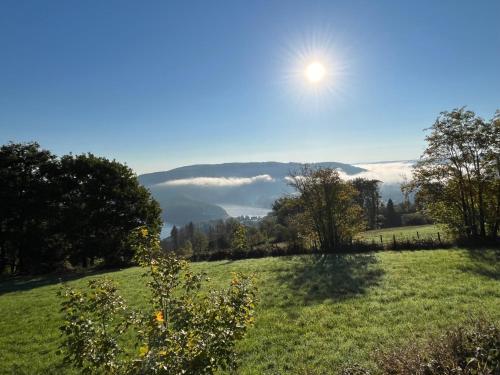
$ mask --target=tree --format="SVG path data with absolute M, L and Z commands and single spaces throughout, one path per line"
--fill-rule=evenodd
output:
M 363 210 L 366 223 L 368 229 L 375 229 L 379 227 L 378 217 L 380 204 L 379 181 L 374 179 L 371 180 L 363 178 L 356 178 L 352 180 L 352 184 L 358 192 L 358 194 L 355 199 L 359 205 Z
M 192 245 L 193 253 L 196 254 L 203 253 L 207 251 L 208 247 L 208 239 L 206 235 L 202 232 L 199 230 L 195 230 L 193 236 Z
M 231 245 L 232 249 L 237 250 L 248 250 L 247 235 L 246 227 L 239 223 L 238 222 L 233 231 L 231 241 Z
M 350 242 L 354 235 L 364 227 L 363 212 L 356 200 L 357 192 L 352 183 L 344 181 L 340 178 L 338 171 L 330 168 L 311 169 L 306 166 L 298 173 L 291 175 L 292 181 L 291 186 L 295 188 L 299 194 L 299 198 L 304 211 L 303 222 L 310 222 L 310 227 L 315 233 L 321 249 L 328 252 L 335 251 Z
M 171 231 L 170 235 L 173 248 L 174 251 L 179 248 L 179 243 L 178 230 L 176 226 L 174 225 Z
M 49 246 L 55 238 L 54 231 L 56 230 L 59 219 L 57 212 L 58 206 L 51 179 L 56 165 L 55 156 L 47 150 L 41 149 L 37 142 L 29 143 L 10 143 L 0 147 L 0 262 L 9 265 L 11 272 L 30 272 L 36 266 L 45 268 L 47 264 L 60 260 L 62 256 L 60 249 L 53 249 Z
M 131 230 L 140 226 L 147 226 L 151 232 L 159 232 L 161 223 L 159 206 L 152 198 L 148 190 L 141 186 L 132 170 L 125 165 L 89 154 L 64 156 L 60 158 L 41 148 L 37 143 L 16 144 L 10 143 L 0 149 L 0 248 L 0 259 L 4 259 L 3 263 L 10 263 L 11 272 L 53 271 L 54 266 L 66 260 L 86 266 L 88 262 L 101 257 L 108 265 L 131 261 L 133 253 L 126 240 Z
M 130 261 L 133 255 L 132 251 L 125 240 L 130 231 L 141 226 L 146 226 L 153 233 L 159 233 L 161 227 L 160 210 L 159 205 L 152 199 L 148 190 L 140 185 L 133 171 L 128 167 L 116 161 L 112 161 L 89 154 L 76 155 L 68 155 L 61 157 L 61 173 L 58 183 L 63 186 L 63 194 L 61 198 L 63 205 L 62 214 L 64 218 L 66 235 L 73 246 L 71 257 L 74 261 L 81 260 L 82 264 L 86 265 L 88 259 L 102 258 L 111 265 Z
M 498 111 L 492 121 L 486 121 L 461 107 L 450 112 L 442 112 L 430 130 L 430 134 L 426 137 L 427 147 L 414 168 L 413 179 L 404 188 L 409 191 L 416 191 L 416 201 L 428 215 L 438 222 L 445 224 L 460 237 L 475 238 L 497 237 L 500 218 L 499 173 L 500 124 Z
M 195 230 L 193 222 L 189 222 L 186 228 L 187 232 L 187 237 L 192 243 L 194 236 Z
M 393 199 L 389 199 L 387 203 L 386 210 L 386 221 L 385 226 L 388 227 L 396 227 L 401 225 L 401 219 L 399 214 L 395 211 L 394 204 L 392 200 Z

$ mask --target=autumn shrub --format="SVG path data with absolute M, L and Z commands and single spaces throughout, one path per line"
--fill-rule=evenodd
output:
M 66 361 L 86 373 L 127 374 L 211 374 L 219 369 L 232 370 L 236 365 L 235 343 L 242 338 L 253 319 L 255 291 L 250 277 L 234 273 L 228 289 L 203 291 L 202 285 L 207 275 L 192 272 L 187 261 L 176 258 L 172 253 L 164 253 L 159 246 L 159 240 L 144 229 L 135 232 L 131 239 L 136 251 L 136 261 L 146 269 L 145 275 L 151 295 L 149 306 L 139 311 L 131 309 L 119 295 L 116 285 L 106 277 L 89 281 L 88 290 L 76 290 L 65 285 L 59 294 L 63 297 L 62 308 L 64 323 L 61 329 L 63 336 L 61 351 Z M 130 342 L 130 335 L 134 345 L 124 345 Z
M 390 375 L 500 375 L 500 326 L 481 317 L 480 319 L 470 320 L 467 324 L 461 325 L 449 330 L 441 336 L 435 337 L 423 343 L 414 340 L 399 348 L 387 351 L 377 350 L 373 356 L 378 368 L 375 372 L 357 364 L 345 365 L 340 371 L 340 375 L 373 375 L 377 374 Z
M 454 374 L 475 375 L 500 375 L 500 326 L 481 318 L 450 330 L 443 335 L 429 341 L 424 345 L 412 344 L 397 350 L 380 354 L 377 361 L 384 374 L 391 375 L 401 374 L 424 375 L 450 375 Z

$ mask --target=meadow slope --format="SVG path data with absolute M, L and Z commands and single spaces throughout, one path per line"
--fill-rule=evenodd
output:
M 498 254 L 491 251 L 469 251 L 462 249 L 447 250 L 387 252 L 324 258 L 305 256 L 196 263 L 193 268 L 208 272 L 212 284 L 221 287 L 227 284 L 232 271 L 255 272 L 259 290 L 259 302 L 254 325 L 238 346 L 241 362 L 239 374 L 332 374 L 343 364 L 355 361 L 372 367 L 370 353 L 378 347 L 390 348 L 410 340 L 419 340 L 466 319 L 471 314 L 481 313 L 500 321 L 500 271 Z M 60 286 L 56 277 L 8 280 L 0 283 L 0 374 L 53 374 L 76 373 L 61 363 L 61 357 L 55 354 L 60 341 L 58 328 L 60 324 L 59 301 L 56 293 Z M 105 274 L 118 282 L 122 293 L 132 306 L 140 307 L 147 299 L 140 268 L 130 268 Z M 93 275 L 70 280 L 71 285 L 83 286 Z

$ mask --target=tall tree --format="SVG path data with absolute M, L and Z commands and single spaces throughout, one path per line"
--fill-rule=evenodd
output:
M 12 272 L 27 272 L 52 270 L 56 264 L 65 260 L 86 265 L 88 260 L 102 258 L 109 264 L 129 261 L 132 257 L 132 250 L 127 241 L 127 237 L 131 230 L 144 225 L 153 233 L 159 232 L 161 223 L 159 207 L 145 188 L 141 186 L 132 170 L 125 165 L 89 154 L 76 156 L 68 155 L 58 158 L 35 143 L 17 144 L 12 143 L 0 147 L 0 263 L 9 263 Z
M 432 218 L 447 225 L 460 236 L 474 238 L 496 237 L 498 232 L 500 204 L 499 189 L 499 160 L 500 128 L 498 111 L 492 121 L 486 121 L 463 107 L 449 112 L 442 112 L 430 130 L 430 134 L 426 137 L 427 147 L 414 169 L 413 178 L 405 188 L 417 192 L 416 199 Z
M 352 183 L 358 192 L 358 194 L 355 199 L 362 208 L 368 229 L 375 229 L 379 226 L 378 219 L 380 203 L 379 180 L 372 179 L 372 180 L 361 178 L 352 179 Z
M 385 226 L 388 227 L 396 227 L 401 225 L 401 220 L 400 216 L 395 210 L 394 204 L 392 200 L 393 199 L 389 199 L 387 203 L 386 210 L 386 219 Z
M 357 192 L 352 183 L 344 181 L 340 178 L 338 171 L 328 168 L 312 169 L 306 166 L 298 173 L 293 174 L 291 184 L 298 192 L 305 212 L 309 218 L 313 229 L 317 236 L 321 249 L 325 251 L 335 251 L 350 241 L 354 235 L 364 227 L 363 212 L 356 200 Z
M 64 186 L 64 193 L 62 197 L 64 208 L 62 213 L 65 218 L 65 223 L 70 241 L 74 246 L 72 257 L 76 261 L 75 256 L 86 266 L 86 259 L 103 258 L 110 264 L 130 261 L 133 253 L 124 239 L 129 232 L 135 228 L 145 225 L 151 232 L 159 233 L 161 227 L 160 210 L 157 202 L 152 199 L 149 192 L 141 186 L 132 170 L 123 164 L 90 154 L 76 155 L 67 155 L 61 158 L 61 174 L 59 182 Z
M 172 242 L 173 250 L 175 250 L 179 248 L 179 239 L 178 230 L 176 226 L 174 225 L 170 233 L 170 238 L 171 236 Z
M 0 256 L 3 264 L 8 263 L 12 272 L 29 272 L 35 265 L 40 266 L 61 258 L 58 250 L 51 252 L 49 246 L 53 235 L 52 231 L 59 217 L 54 210 L 58 208 L 54 201 L 51 179 L 55 163 L 55 156 L 48 151 L 40 148 L 39 144 L 33 142 L 29 143 L 10 143 L 0 148 Z

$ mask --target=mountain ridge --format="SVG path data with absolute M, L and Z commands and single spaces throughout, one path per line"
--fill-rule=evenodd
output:
M 340 170 L 344 178 L 362 177 L 371 178 L 378 178 L 375 169 L 382 167 L 386 171 L 390 171 L 393 167 L 399 168 L 398 164 L 407 165 L 413 162 L 389 162 L 371 163 L 376 168 L 371 170 L 367 167 L 368 163 L 357 165 L 335 162 L 302 163 L 296 162 L 239 162 L 212 164 L 195 164 L 176 168 L 169 170 L 143 174 L 138 176 L 140 183 L 149 189 L 162 208 L 164 220 L 170 223 L 181 225 L 190 221 L 197 222 L 210 220 L 223 219 L 229 216 L 222 206 L 227 205 L 233 205 L 250 208 L 269 208 L 276 199 L 286 194 L 292 193 L 293 189 L 289 186 L 287 178 L 291 172 L 298 171 L 305 165 L 316 167 L 327 167 Z M 399 183 L 386 180 L 382 185 L 381 191 L 384 200 L 390 197 L 398 199 Z
M 227 163 L 205 164 L 196 164 L 174 168 L 170 170 L 147 173 L 138 175 L 139 180 L 143 185 L 148 186 L 159 183 L 176 179 L 180 179 L 196 177 L 250 177 L 267 174 L 277 178 L 283 178 L 288 175 L 291 171 L 300 169 L 303 165 L 309 165 L 315 167 L 321 167 L 340 168 L 347 174 L 352 175 L 366 170 L 347 163 L 333 162 L 301 163 L 297 162 L 229 162 Z M 202 169 L 203 175 L 199 174 Z

